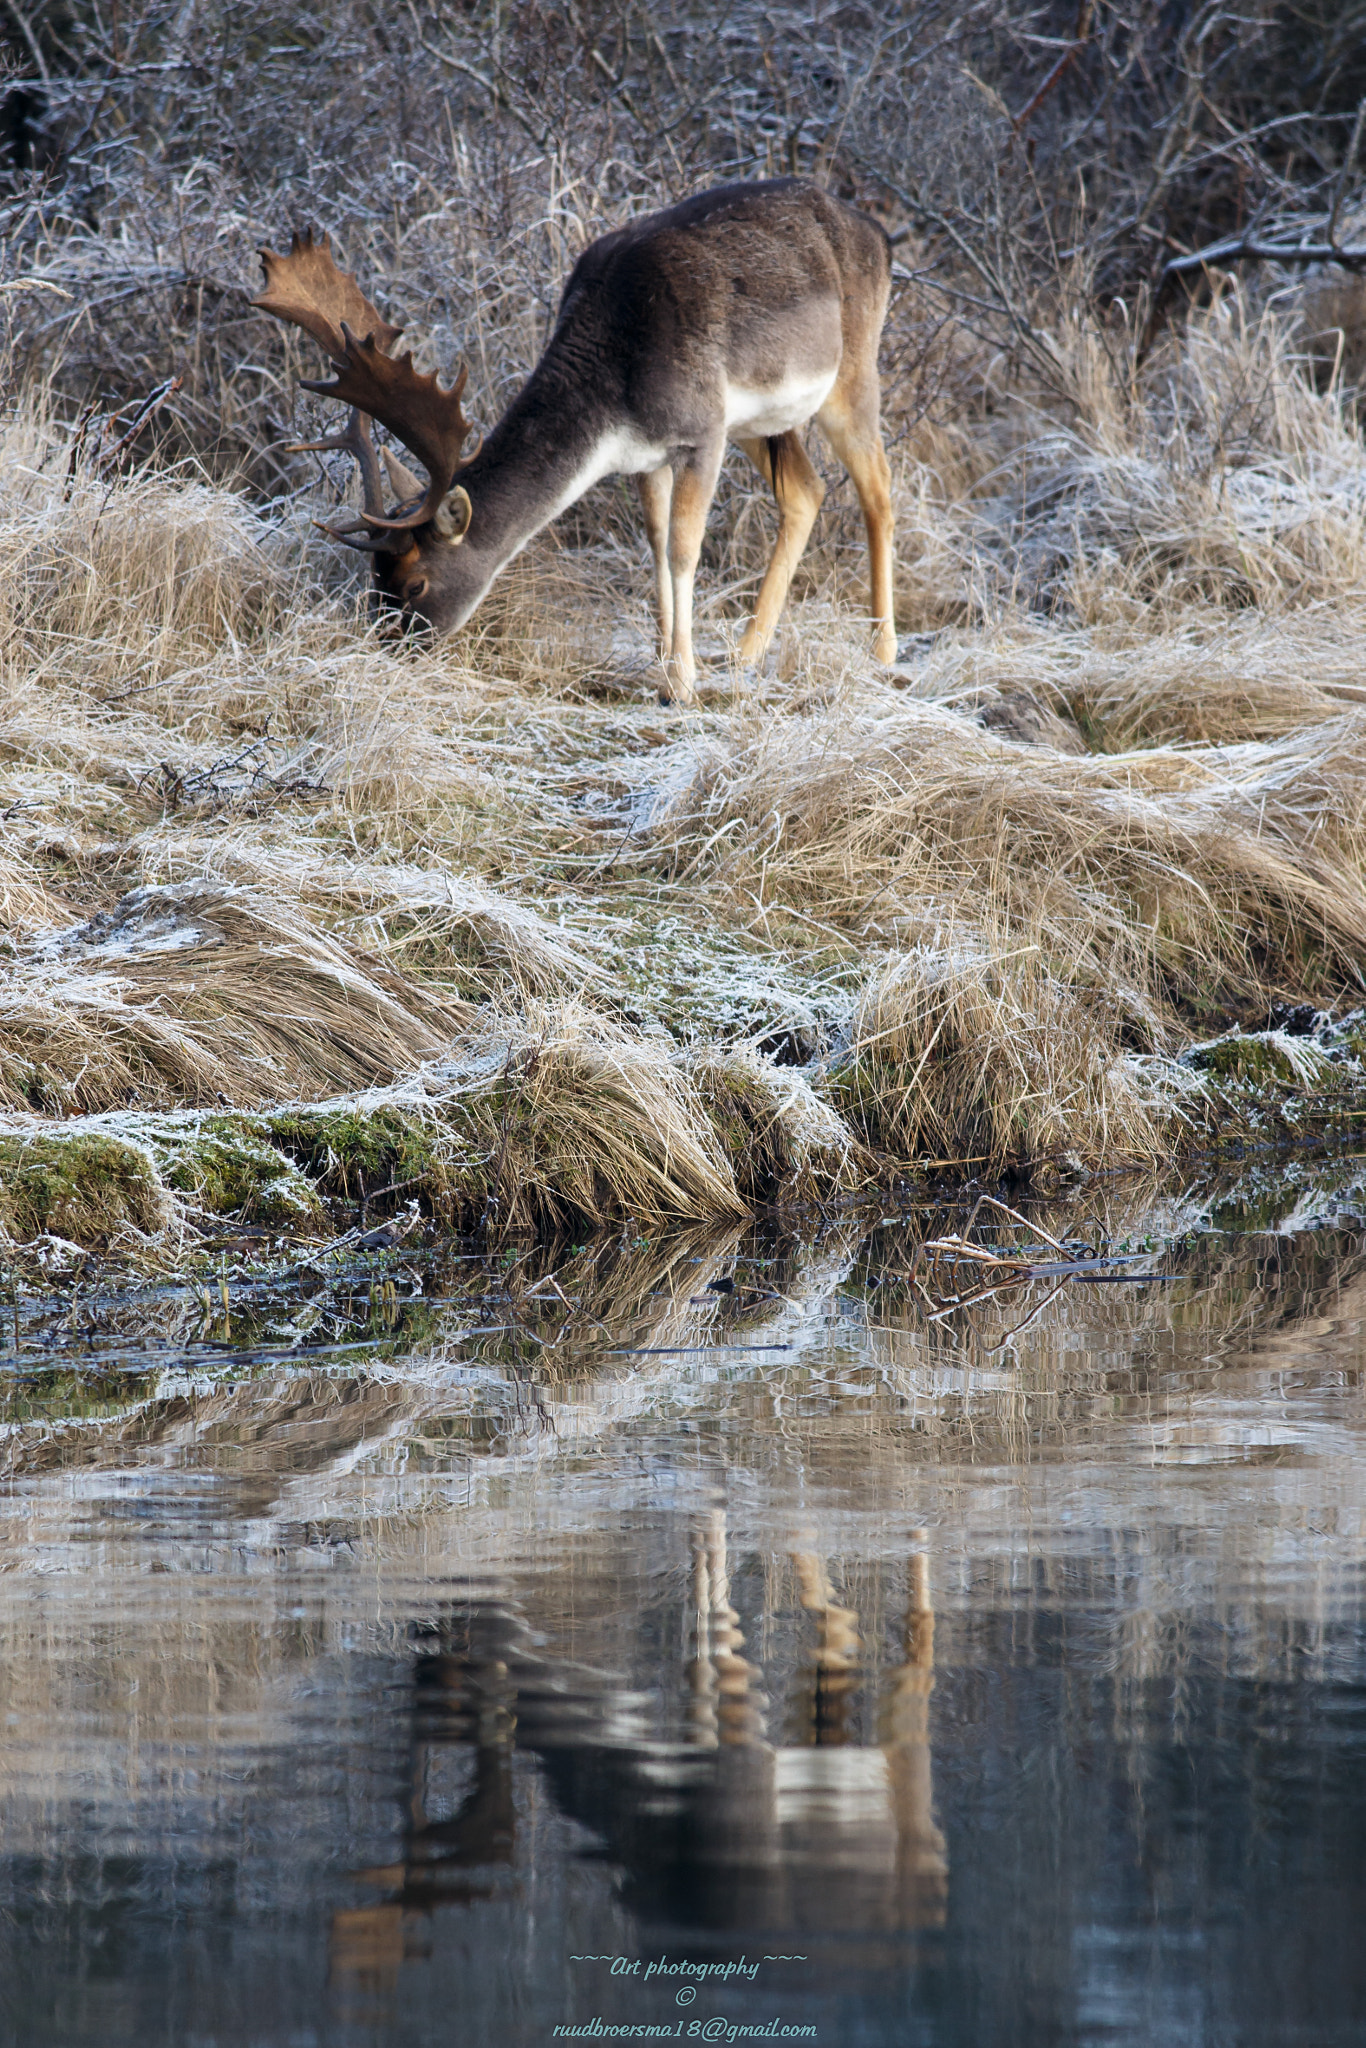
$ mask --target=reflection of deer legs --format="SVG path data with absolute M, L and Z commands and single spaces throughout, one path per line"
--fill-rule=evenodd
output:
M 847 379 L 843 372 L 816 419 L 854 482 L 865 518 L 870 560 L 870 609 L 875 624 L 874 653 L 877 660 L 890 663 L 896 658 L 896 639 L 893 615 L 893 516 L 890 487 L 890 471 L 881 436 L 879 389 L 875 366 Z
M 696 1525 L 692 1533 L 692 1575 L 697 1651 L 690 1669 L 694 1742 L 715 1753 L 689 1796 L 684 1831 L 690 1861 L 703 1876 L 701 1888 L 720 1924 L 775 1923 L 781 1916 L 775 1887 L 780 1867 L 774 1751 L 764 1738 L 763 1695 L 755 1689 L 760 1674 L 740 1653 L 743 1640 L 730 1596 L 724 1512 L 718 1510 Z
M 813 1709 L 814 1741 L 819 1746 L 842 1746 L 846 1739 L 845 1722 L 849 1697 L 860 1686 L 858 1612 L 837 1604 L 823 1559 L 812 1549 L 794 1549 L 792 1553 L 802 1606 L 817 1615 L 817 1636 Z M 807 1545 L 814 1540 L 809 1532 L 795 1540 Z
M 742 637 L 738 651 L 741 661 L 758 665 L 767 650 L 789 591 L 793 573 L 804 551 L 826 490 L 808 457 L 797 431 L 789 431 L 768 441 L 746 439 L 739 444 L 773 489 L 780 515 L 778 537 L 756 603 L 754 616 Z
M 724 1511 L 718 1510 L 693 1531 L 693 1592 L 696 1611 L 697 1653 L 689 1670 L 693 1701 L 690 1717 L 700 1746 L 739 1745 L 763 1741 L 764 1732 L 760 1701 L 751 1688 L 757 1671 L 739 1652 L 745 1640 L 738 1626 L 738 1614 L 730 1602 Z
M 919 1551 L 910 1559 L 910 1582 L 906 1627 L 906 1663 L 893 1673 L 883 1705 L 881 1739 L 888 1766 L 898 1837 L 898 1888 L 904 1925 L 942 1924 L 947 1881 L 945 1839 L 932 1817 L 932 1780 L 928 1709 L 934 1682 L 934 1617 L 930 1594 L 928 1557 Z

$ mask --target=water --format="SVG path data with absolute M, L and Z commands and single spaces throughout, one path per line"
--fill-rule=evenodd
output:
M 1353 2045 L 1366 2039 L 1365 1204 L 1350 1161 L 1328 1175 L 1125 1215 L 1118 1195 L 1048 1216 L 1055 1233 L 1157 1243 L 1123 1281 L 1036 1281 L 967 1309 L 941 1306 L 961 1267 L 910 1268 L 913 1243 L 964 1218 L 837 1222 L 812 1236 L 594 1246 L 491 1271 L 471 1261 L 391 1260 L 392 1292 L 351 1276 L 298 1275 L 215 1302 L 175 1289 L 134 1300 L 55 1280 L 11 1366 L 0 1566 L 0 2040 L 31 2048 L 550 2043 L 557 2027 L 656 2026 L 685 2041 L 783 2025 L 838 2048 Z

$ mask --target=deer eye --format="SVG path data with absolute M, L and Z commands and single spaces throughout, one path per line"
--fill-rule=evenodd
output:
M 429 580 L 424 575 L 406 582 L 403 589 L 403 598 L 405 603 L 411 605 L 420 601 L 427 593 L 429 586 Z

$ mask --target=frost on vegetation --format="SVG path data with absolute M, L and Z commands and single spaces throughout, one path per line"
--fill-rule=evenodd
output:
M 64 490 L 60 464 L 52 461 L 46 473 L 11 472 L 0 496 L 0 543 L 7 565 L 0 637 L 19 636 L 33 652 L 61 651 L 74 640 L 86 644 L 97 675 L 103 660 L 122 668 L 133 646 L 142 645 L 162 674 L 189 650 L 224 631 L 250 632 L 282 609 L 295 580 L 294 571 L 244 497 L 224 488 L 139 473 L 116 489 L 84 476 Z
M 172 868 L 187 860 L 240 887 L 254 888 L 306 907 L 371 954 L 386 954 L 397 966 L 442 978 L 470 1001 L 486 1001 L 508 986 L 539 996 L 576 992 L 598 977 L 597 939 L 591 930 L 564 927 L 475 876 L 435 863 L 426 867 L 397 861 L 328 859 L 313 846 L 266 843 L 239 831 L 210 848 L 192 838 L 183 848 L 172 838 L 157 849 L 157 858 Z
M 927 909 L 991 928 L 1006 956 L 1022 943 L 1043 943 L 1079 991 L 1128 987 L 1163 1021 L 1163 1036 L 1184 1037 L 1187 1006 L 1215 1004 L 1235 1013 L 1288 988 L 1333 1003 L 1366 972 L 1366 895 L 1359 873 L 1365 850 L 1366 712 L 1358 707 L 1267 743 L 1129 752 L 1121 757 L 1050 754 L 1046 763 L 940 707 L 915 701 L 897 709 L 845 707 L 808 720 L 769 717 L 738 747 L 701 747 L 693 789 L 673 807 L 657 849 L 677 873 L 726 891 L 735 905 L 785 905 L 862 945 L 924 929 Z
M 1123 385 L 1099 333 L 1084 327 L 1067 336 L 1066 351 L 1078 401 L 1075 419 L 1063 427 L 1043 418 L 960 515 L 976 526 L 977 576 L 991 590 L 1019 590 L 1039 610 L 1065 609 L 1077 617 L 1140 620 L 1145 604 L 1275 605 L 1331 600 L 1360 582 L 1366 551 L 1366 465 L 1348 408 L 1313 388 L 1287 322 L 1231 287 L 1190 320 L 1182 336 L 1154 354 L 1145 376 Z
M 847 1046 L 830 1067 L 829 1084 L 833 1097 L 868 1147 L 899 1160 L 961 1161 L 990 1169 L 1067 1155 L 1087 1161 L 1152 1158 L 1158 1135 L 1128 1076 L 1111 1028 L 1041 965 L 1036 946 L 1012 953 L 970 931 L 939 947 L 921 945 L 886 960 L 870 978 L 854 1016 Z
M 514 990 L 537 996 L 577 993 L 599 978 L 598 942 L 591 931 L 559 925 L 473 874 L 434 863 L 426 867 L 398 861 L 329 859 L 314 846 L 283 843 L 237 829 L 209 847 L 198 835 L 164 836 L 152 852 L 164 870 L 189 865 L 196 871 L 174 885 L 182 889 L 221 886 L 256 892 L 267 901 L 291 906 L 292 914 L 326 918 L 333 928 L 327 942 L 352 944 L 372 962 L 378 954 L 399 970 L 429 976 L 441 984 L 441 993 L 480 1003 Z
M 1180 1056 L 1180 1064 L 1216 1083 L 1249 1083 L 1260 1089 L 1314 1090 L 1335 1079 L 1333 1062 L 1327 1051 L 1310 1036 L 1291 1036 L 1282 1029 L 1255 1032 L 1234 1032 L 1188 1047 Z
M 409 866 L 357 863 L 315 870 L 304 879 L 303 890 L 314 902 L 334 902 L 356 916 L 356 934 L 400 963 L 437 971 L 467 970 L 461 993 L 474 1000 L 487 1000 L 507 986 L 538 998 L 577 992 L 600 978 L 591 933 L 565 929 L 471 875 Z
M 1305 1005 L 1296 1029 L 1236 1030 L 1190 1045 L 1176 1055 L 1131 1055 L 1126 1063 L 1146 1107 L 1156 1119 L 1168 1119 L 1177 1145 L 1183 1128 L 1195 1142 L 1255 1140 L 1299 1129 L 1307 1112 L 1328 1129 L 1338 1117 L 1353 1118 L 1366 1103 L 1366 1033 L 1361 1010 L 1336 1020 Z
M 149 1123 L 147 1138 L 166 1186 L 183 1199 L 191 1217 L 232 1220 L 297 1232 L 321 1227 L 327 1221 L 318 1188 L 279 1144 L 273 1120 L 226 1114 Z
M 686 1068 L 733 1168 L 741 1194 L 750 1200 L 767 1201 L 783 1194 L 825 1192 L 867 1180 L 869 1161 L 846 1122 L 798 1069 L 777 1066 L 750 1047 L 698 1054 Z
M 250 890 L 203 881 L 134 890 L 111 910 L 54 936 L 17 963 L 0 995 L 0 1084 L 11 1107 L 93 1112 L 125 1101 L 254 1104 L 386 1079 L 441 1051 L 469 1017 L 368 962 L 316 929 L 299 909 Z
M 0 1123 L 0 1233 L 19 1242 L 52 1235 L 85 1246 L 107 1247 L 126 1227 L 141 1235 L 157 1234 L 169 1225 L 174 1211 L 150 1148 L 133 1136 L 99 1128 L 14 1128 Z
M 646 1029 L 658 1018 L 681 1043 L 694 1047 L 747 1041 L 783 1066 L 803 1065 L 829 1049 L 847 1026 L 859 972 L 856 960 L 833 964 L 818 943 L 805 955 L 792 946 L 762 951 L 713 919 L 704 926 L 669 909 L 640 906 L 626 933 L 612 936 L 610 956 L 631 1011 Z
M 82 1243 L 106 1243 L 124 1218 L 142 1230 L 202 1230 L 216 1218 L 266 1225 L 305 1235 L 353 1213 L 358 1200 L 379 1216 L 415 1202 L 442 1227 L 557 1230 L 628 1221 L 651 1225 L 740 1218 L 751 1204 L 848 1185 L 864 1171 L 848 1129 L 802 1074 L 776 1068 L 751 1050 L 691 1059 L 572 1006 L 532 1006 L 521 1016 L 488 1020 L 437 1060 L 389 1086 L 252 1113 L 229 1110 L 165 1114 L 132 1109 L 57 1123 L 10 1115 L 0 1127 L 0 1156 L 42 1164 L 6 1176 L 13 1195 L 3 1219 L 14 1237 L 52 1230 Z M 71 1193 L 80 1175 L 88 1185 L 85 1207 Z

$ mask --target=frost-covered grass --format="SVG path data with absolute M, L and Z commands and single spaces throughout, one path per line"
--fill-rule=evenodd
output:
M 840 513 L 817 540 L 765 676 L 745 678 L 728 661 L 771 512 L 758 500 L 704 597 L 711 670 L 696 710 L 657 703 L 642 538 L 632 542 L 615 485 L 580 512 L 577 548 L 550 534 L 509 570 L 469 636 L 428 648 L 384 637 L 309 527 L 306 500 L 268 514 L 237 492 L 174 474 L 65 488 L 64 433 L 36 399 L 10 418 L 0 471 L 0 947 L 0 1081 L 11 1234 L 146 1235 L 216 1217 L 334 1229 L 340 1203 L 377 1215 L 416 1198 L 437 1221 L 504 1229 L 711 1216 L 923 1171 L 1053 1176 L 1339 1120 L 1362 1100 L 1360 1034 L 1312 1023 L 1361 1004 L 1366 950 L 1366 457 L 1347 411 L 1302 378 L 1282 328 L 1225 299 L 1122 389 L 1082 330 L 1071 333 L 1072 403 L 1017 402 L 901 441 L 898 492 L 902 658 L 892 672 L 871 664 Z M 72 1202 L 65 1166 L 44 1181 L 35 1151 L 110 1138 L 112 1116 L 152 1176 L 109 1157 L 107 1214 Z M 308 1117 L 348 1119 L 348 1141 L 303 1143 Z M 372 1160 L 380 1096 L 402 1127 Z M 168 1135 L 188 1111 L 203 1134 L 189 1150 Z M 1293 1033 L 1263 1035 L 1302 1005 Z

